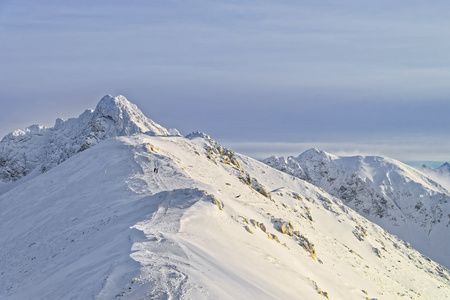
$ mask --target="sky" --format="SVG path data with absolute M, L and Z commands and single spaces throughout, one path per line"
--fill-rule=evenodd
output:
M 0 0 L 0 136 L 35 123 L 53 127 L 56 118 L 76 117 L 88 108 L 93 108 L 105 94 L 123 95 L 140 108 L 146 116 L 168 128 L 176 128 L 183 134 L 198 130 L 205 132 L 224 145 L 236 151 L 258 158 L 274 155 L 297 155 L 311 147 L 342 155 L 361 154 L 384 155 L 404 161 L 450 161 L 450 84 L 450 3 L 443 1 L 426 2 L 413 0 L 383 1 L 268 1 L 132 0 L 128 1 Z

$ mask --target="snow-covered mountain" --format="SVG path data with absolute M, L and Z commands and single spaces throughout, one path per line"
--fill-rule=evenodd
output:
M 439 168 L 432 168 L 424 164 L 418 169 L 422 172 L 440 184 L 450 191 L 450 164 L 447 162 L 438 167 Z
M 336 156 L 317 149 L 311 149 L 295 157 L 279 158 L 275 156 L 265 159 L 265 163 L 277 169 L 307 181 L 323 189 L 333 195 L 341 199 L 344 203 L 383 228 L 409 242 L 418 250 L 448 267 L 450 266 L 450 212 L 450 196 L 448 191 L 430 178 L 413 168 L 393 159 L 374 156 L 356 156 L 350 157 Z
M 77 118 L 67 120 L 57 119 L 54 127 L 46 128 L 40 125 L 33 125 L 23 130 L 17 130 L 5 136 L 0 143 L 0 181 L 6 182 L 15 181 L 33 172 L 41 173 L 52 168 L 75 154 L 84 150 L 108 138 L 119 136 L 126 136 L 138 133 L 144 133 L 152 135 L 169 135 L 168 131 L 160 125 L 145 117 L 143 113 L 123 96 L 112 97 L 108 95 L 103 97 L 94 110 L 87 110 Z
M 437 174 L 446 176 L 450 176 L 450 165 L 447 161 L 440 166 L 441 167 L 436 168 L 432 168 L 424 164 L 423 166 L 422 164 L 421 170 L 427 172 L 427 171 L 431 171 Z
M 27 180 L 20 180 L 16 186 L 0 196 L 0 299 L 402 299 L 450 299 L 450 271 L 413 249 L 409 245 L 363 217 L 320 188 L 221 146 L 207 135 L 195 133 L 187 137 L 138 134 L 105 139 L 48 170 Z

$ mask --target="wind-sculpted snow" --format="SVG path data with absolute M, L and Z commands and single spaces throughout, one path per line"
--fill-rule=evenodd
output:
M 15 181 L 33 172 L 38 173 L 45 172 L 76 154 L 92 146 L 105 139 L 117 136 L 126 136 L 139 133 L 145 133 L 151 135 L 169 135 L 167 130 L 144 116 L 140 110 L 123 96 L 114 97 L 107 95 L 101 99 L 95 110 L 87 110 L 77 118 L 67 120 L 57 119 L 54 127 L 46 128 L 40 125 L 33 125 L 23 130 L 17 130 L 5 136 L 0 143 L 0 181 L 6 182 Z
M 271 157 L 263 161 L 268 165 L 312 183 L 341 199 L 346 204 L 379 225 L 409 242 L 420 251 L 445 265 L 450 267 L 450 244 L 447 242 L 450 238 L 450 196 L 447 190 L 425 175 L 411 167 L 392 159 L 373 156 L 340 157 L 315 149 L 310 149 L 299 156 L 283 158 Z

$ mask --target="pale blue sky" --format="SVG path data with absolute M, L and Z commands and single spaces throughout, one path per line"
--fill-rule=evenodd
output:
M 238 151 L 254 156 L 298 154 L 311 145 L 331 152 L 348 153 L 360 152 L 385 155 L 404 160 L 450 160 L 450 117 L 450 3 L 446 1 L 270 1 L 67 1 L 0 0 L 0 135 L 37 122 L 51 127 L 57 117 L 76 117 L 87 108 L 93 108 L 104 94 L 122 94 L 138 105 L 147 116 L 169 128 L 176 127 L 183 133 L 200 130 Z

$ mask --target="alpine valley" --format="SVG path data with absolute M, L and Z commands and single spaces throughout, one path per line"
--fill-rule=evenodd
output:
M 175 129 L 168 130 L 149 119 L 123 96 L 105 96 L 94 110 L 87 110 L 78 117 L 66 121 L 58 119 L 52 129 L 36 125 L 7 134 L 0 143 L 0 299 L 450 299 L 450 284 L 449 205 L 449 192 L 424 174 L 395 160 L 379 157 L 338 157 L 315 149 L 307 151 L 296 158 L 268 158 L 264 163 L 225 148 L 203 133 L 193 133 L 183 138 Z

